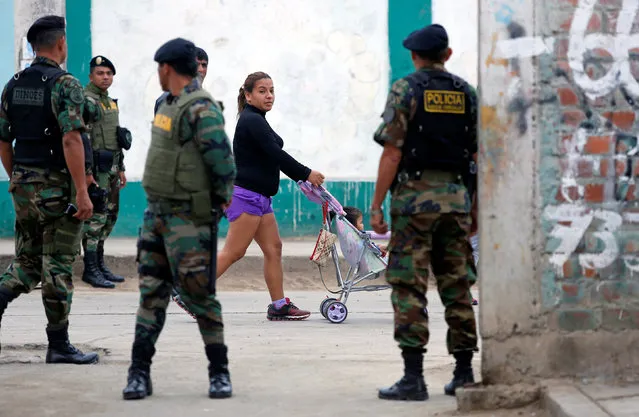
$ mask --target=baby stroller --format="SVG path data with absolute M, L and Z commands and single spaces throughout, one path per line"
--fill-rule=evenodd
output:
M 323 220 L 315 250 L 310 259 L 318 265 L 322 282 L 327 291 L 338 298 L 325 298 L 320 305 L 320 311 L 323 316 L 332 323 L 341 323 L 346 319 L 348 312 L 346 305 L 350 292 L 375 291 L 389 289 L 390 285 L 364 285 L 365 282 L 375 280 L 383 274 L 387 267 L 387 262 L 383 257 L 380 249 L 373 243 L 371 234 L 360 231 L 345 218 L 345 213 L 340 203 L 323 187 L 316 187 L 307 182 L 299 182 L 298 184 L 305 196 L 311 201 L 321 205 L 323 210 Z M 326 266 L 330 259 L 334 265 L 338 290 L 331 290 L 327 286 L 322 273 L 322 267 Z M 340 268 L 340 258 L 335 243 L 339 243 L 342 255 L 348 266 L 348 270 L 344 276 Z

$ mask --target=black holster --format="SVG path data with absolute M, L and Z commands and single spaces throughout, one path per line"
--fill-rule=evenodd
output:
M 93 182 L 88 188 L 88 194 L 91 201 L 93 205 L 93 211 L 96 213 L 106 213 L 107 197 L 108 191 L 99 187 Z
M 115 156 L 114 152 L 107 150 L 98 150 L 93 152 L 93 156 L 94 170 L 97 172 L 108 172 L 112 169 L 114 161 L 114 156 Z

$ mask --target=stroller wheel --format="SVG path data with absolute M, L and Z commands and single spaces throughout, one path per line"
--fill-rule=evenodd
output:
M 346 306 L 342 303 L 338 301 L 331 301 L 326 308 L 326 317 L 330 322 L 335 323 L 342 323 L 346 319 L 348 312 Z
M 331 301 L 338 301 L 334 298 L 326 298 L 321 302 L 320 307 L 320 312 L 324 318 L 327 318 L 326 313 L 326 309 L 328 305 Z

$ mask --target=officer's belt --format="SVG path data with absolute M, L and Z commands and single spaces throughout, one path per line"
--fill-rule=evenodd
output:
M 15 163 L 13 167 L 15 169 L 20 169 L 28 171 L 32 171 L 38 174 L 56 178 L 68 179 L 70 174 L 67 168 L 59 168 L 55 167 L 51 168 L 44 168 L 37 166 L 30 165 L 19 163 Z
M 445 182 L 449 182 L 453 183 L 461 180 L 462 178 L 460 172 L 454 172 L 438 170 L 418 170 L 413 172 L 401 171 L 398 174 L 398 180 L 401 184 L 411 180 L 427 180 Z
M 192 206 L 190 202 L 186 201 L 170 200 L 154 200 L 148 202 L 148 210 L 153 213 L 162 215 L 167 214 L 183 213 L 191 210 Z

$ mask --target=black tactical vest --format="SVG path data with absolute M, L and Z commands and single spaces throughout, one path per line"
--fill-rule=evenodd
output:
M 7 86 L 8 119 L 10 123 L 12 136 L 16 140 L 13 160 L 15 164 L 38 167 L 66 168 L 62 143 L 62 134 L 57 120 L 52 108 L 51 96 L 56 80 L 67 72 L 59 68 L 41 64 L 35 64 L 16 74 L 10 81 Z
M 416 114 L 409 124 L 403 150 L 401 169 L 408 173 L 413 173 L 423 170 L 437 170 L 461 173 L 468 170 L 469 164 L 476 149 L 471 149 L 474 145 L 470 134 L 473 121 L 470 110 L 476 105 L 469 86 L 463 79 L 444 71 L 432 70 L 428 71 L 418 71 L 405 78 L 412 89 L 417 103 Z

